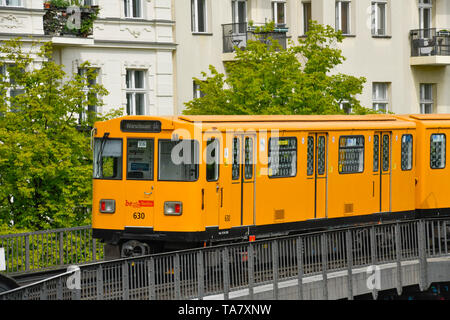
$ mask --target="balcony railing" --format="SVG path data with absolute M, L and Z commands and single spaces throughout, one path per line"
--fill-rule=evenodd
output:
M 440 29 L 433 28 L 429 29 L 419 29 L 410 31 L 411 47 L 411 57 L 430 56 L 450 56 L 450 29 Z
M 85 6 L 80 8 L 76 7 L 57 7 L 46 3 L 44 8 L 45 14 L 43 18 L 44 22 L 44 32 L 46 35 L 59 36 L 64 36 L 81 37 L 85 38 L 93 34 L 93 24 L 97 17 L 99 12 L 99 6 Z
M 251 26 L 247 23 L 234 23 L 230 24 L 223 24 L 223 52 L 226 53 L 234 52 L 236 46 L 241 49 L 246 48 L 248 40 L 259 41 L 269 44 L 273 41 L 277 40 L 281 47 L 285 49 L 287 44 L 287 38 L 286 34 L 288 29 L 284 27 L 276 27 L 273 31 L 265 32 L 256 32 L 256 29 L 255 25 Z

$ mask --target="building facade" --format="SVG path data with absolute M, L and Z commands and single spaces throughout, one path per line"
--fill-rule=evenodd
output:
M 450 113 L 450 70 L 450 1 L 446 0 L 256 0 L 228 0 L 224 1 L 204 0 L 176 0 L 174 7 L 176 24 L 176 41 L 178 45 L 176 58 L 177 112 L 181 112 L 185 102 L 199 94 L 193 84 L 192 77 L 201 78 L 201 71 L 207 71 L 210 64 L 214 65 L 220 72 L 224 72 L 224 62 L 233 59 L 232 49 L 234 45 L 243 46 L 248 38 L 248 22 L 252 20 L 255 24 L 275 21 L 281 39 L 286 43 L 286 39 L 296 40 L 306 34 L 309 19 L 315 20 L 322 24 L 330 25 L 343 32 L 345 38 L 342 43 L 337 45 L 342 51 L 347 60 L 333 71 L 358 76 L 364 76 L 367 80 L 362 94 L 357 97 L 365 107 L 397 113 Z
M 273 34 L 285 47 L 289 39 L 295 42 L 307 32 L 309 19 L 341 29 L 346 38 L 338 45 L 347 60 L 333 71 L 358 76 L 364 76 L 367 80 L 362 94 L 357 97 L 363 106 L 396 113 L 450 113 L 450 69 L 450 1 L 446 0 L 202 0 L 84 0 L 84 5 L 100 7 L 99 14 L 89 34 L 67 34 L 49 29 L 49 9 L 45 7 L 45 0 L 0 0 L 0 40 L 21 36 L 26 43 L 31 35 L 35 40 L 52 41 L 54 45 L 54 59 L 65 67 L 68 76 L 83 72 L 79 66 L 85 61 L 89 61 L 98 74 L 96 81 L 100 83 L 110 92 L 104 98 L 104 107 L 94 106 L 88 108 L 101 112 L 119 108 L 126 114 L 166 115 L 182 113 L 186 102 L 201 94 L 193 81 L 193 77 L 202 78 L 201 72 L 208 72 L 209 65 L 213 65 L 224 74 L 224 63 L 234 58 L 234 46 L 244 47 L 254 32 L 249 22 L 260 25 L 273 20 L 277 25 Z
M 0 40 L 22 36 L 23 42 L 30 42 L 30 35 L 34 40 L 53 41 L 55 61 L 63 65 L 68 76 L 83 72 L 79 65 L 88 60 L 97 73 L 97 82 L 101 84 L 108 90 L 109 94 L 103 98 L 104 106 L 89 106 L 92 111 L 106 112 L 112 109 L 121 109 L 124 113 L 133 115 L 148 114 L 171 115 L 174 111 L 174 71 L 173 58 L 176 47 L 173 34 L 174 24 L 172 17 L 172 0 L 144 0 L 84 0 L 84 5 L 98 7 L 98 15 L 90 32 L 86 34 L 68 32 L 53 26 L 67 24 L 66 20 L 56 23 L 56 17 L 72 17 L 71 22 L 77 30 L 77 19 L 83 20 L 85 16 L 77 11 L 70 11 L 70 8 L 47 8 L 43 0 L 0 0 Z

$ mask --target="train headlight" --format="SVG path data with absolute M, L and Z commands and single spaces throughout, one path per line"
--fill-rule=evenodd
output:
M 106 200 L 102 199 L 101 201 L 100 199 L 100 212 L 103 213 L 115 213 L 115 200 Z
M 170 201 L 164 203 L 164 214 L 167 215 L 173 215 L 178 216 L 182 214 L 182 202 L 178 202 Z

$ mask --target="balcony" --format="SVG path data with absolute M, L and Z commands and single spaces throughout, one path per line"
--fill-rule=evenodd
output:
M 411 47 L 411 53 L 410 64 L 418 66 L 422 65 L 435 66 L 443 66 L 450 65 L 450 29 L 439 29 L 433 28 L 431 29 L 419 29 L 410 31 Z
M 258 27 L 254 25 L 250 25 L 247 23 L 234 23 L 230 24 L 222 24 L 223 32 L 223 53 L 231 53 L 235 51 L 235 46 L 243 50 L 247 45 L 248 40 L 259 41 L 265 43 L 270 44 L 271 40 L 277 40 L 281 47 L 285 49 L 287 44 L 287 35 L 288 28 L 282 27 L 275 27 L 272 31 L 264 32 L 257 31 Z
M 44 7 L 45 13 L 43 18 L 44 24 L 44 32 L 46 35 L 50 35 L 54 37 L 68 37 L 87 38 L 93 34 L 93 23 L 97 18 L 99 11 L 98 6 L 85 6 L 81 7 L 67 6 L 63 7 L 59 6 L 55 6 L 52 2 L 45 2 Z

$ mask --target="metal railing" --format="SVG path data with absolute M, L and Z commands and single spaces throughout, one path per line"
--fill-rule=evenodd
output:
M 0 294 L 0 299 L 57 299 L 110 300 L 146 299 L 155 300 L 203 299 L 208 296 L 222 294 L 224 299 L 229 299 L 232 293 L 241 289 L 248 289 L 249 298 L 254 299 L 254 287 L 273 283 L 273 297 L 278 298 L 278 284 L 288 279 L 297 279 L 300 288 L 304 277 L 321 274 L 325 277 L 326 273 L 341 270 L 349 270 L 353 268 L 395 262 L 399 265 L 401 261 L 418 259 L 425 264 L 428 257 L 449 255 L 450 219 L 442 220 L 421 220 L 353 228 L 349 229 L 307 234 L 224 246 L 183 251 L 123 259 L 80 266 L 78 274 L 65 273 L 60 276 Z M 68 289 L 74 279 L 78 279 L 78 289 Z M 299 289 L 299 299 L 303 292 Z
M 92 238 L 92 231 L 91 226 L 84 226 L 80 227 L 59 229 L 17 234 L 5 235 L 0 235 L 0 247 L 4 248 L 5 252 L 6 266 L 6 273 L 11 274 L 16 274 L 28 272 L 40 271 L 57 267 L 103 260 L 103 244 L 97 243 L 96 239 Z
M 430 28 L 432 29 L 418 29 L 410 31 L 411 47 L 411 57 L 424 56 L 450 56 L 450 30 L 442 29 Z
M 268 32 L 256 32 L 256 28 L 253 26 L 249 26 L 248 23 L 233 23 L 229 24 L 222 24 L 223 34 L 223 52 L 226 53 L 234 52 L 236 47 L 242 49 L 246 47 L 248 40 L 256 41 L 260 41 L 269 45 L 276 40 L 283 49 L 286 49 L 287 43 L 287 28 L 276 28 L 272 31 Z

